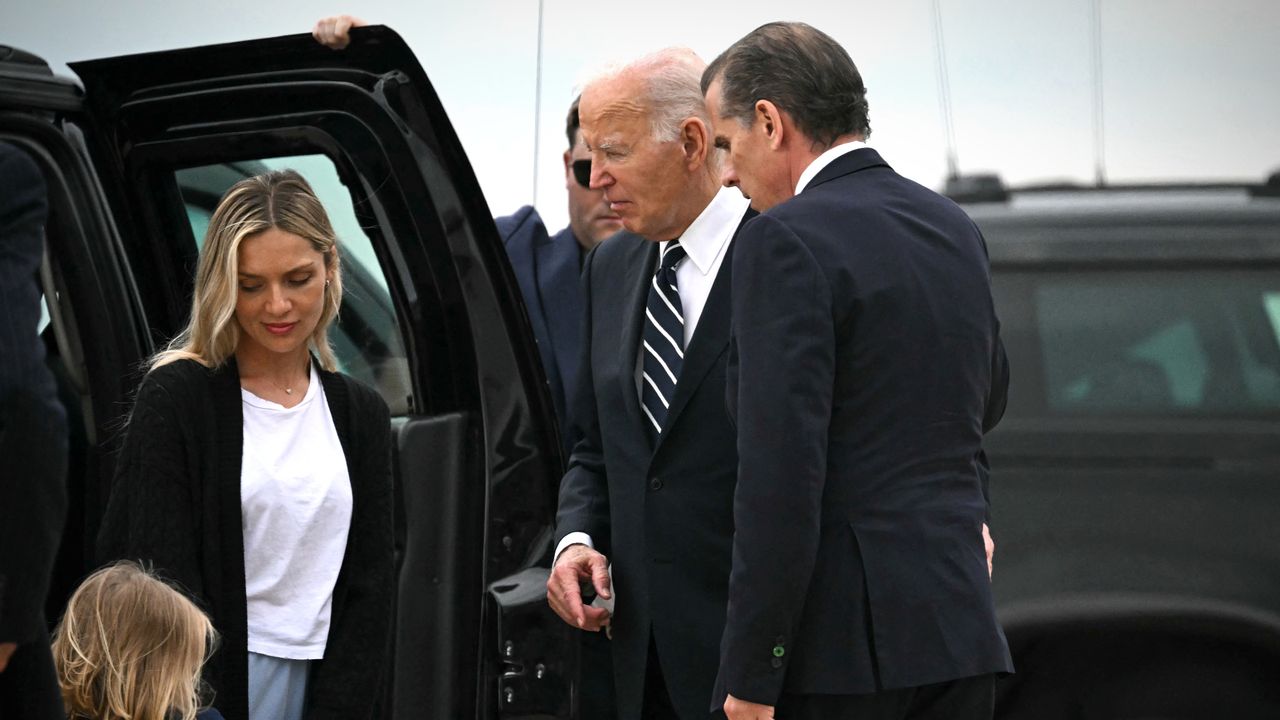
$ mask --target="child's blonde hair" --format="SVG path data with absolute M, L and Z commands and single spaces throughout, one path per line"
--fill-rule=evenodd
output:
M 122 561 L 98 570 L 88 577 L 72 596 L 54 634 L 52 648 L 60 687 L 69 717 L 99 720 L 166 720 L 172 717 L 192 720 L 200 706 L 200 672 L 216 641 L 216 633 L 207 617 L 190 599 L 135 563 Z

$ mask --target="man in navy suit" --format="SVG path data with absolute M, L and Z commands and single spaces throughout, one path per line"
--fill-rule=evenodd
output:
M 40 316 L 40 292 L 36 276 L 42 260 L 47 203 L 43 178 L 33 159 L 13 145 L 0 142 L 0 717 L 51 719 L 65 717 L 50 652 L 48 631 L 43 610 L 66 511 L 67 428 L 65 411 L 58 400 L 54 378 L 44 363 L 44 348 L 36 331 Z
M 523 296 L 550 388 L 567 457 L 575 440 L 567 414 L 570 403 L 568 396 L 576 377 L 580 346 L 580 327 L 583 303 L 579 280 L 583 259 L 589 251 L 622 228 L 621 221 L 604 200 L 602 190 L 588 188 L 591 160 L 581 140 L 579 113 L 579 97 L 571 105 L 566 120 L 566 134 L 570 144 L 563 156 L 570 225 L 549 237 L 537 210 L 527 205 L 512 215 L 495 219 Z
M 740 467 L 735 498 L 733 563 L 716 698 L 731 719 L 796 718 L 990 718 L 995 674 L 1012 672 L 1010 655 L 995 613 L 983 543 L 988 509 L 982 437 L 1003 412 L 1007 375 L 992 301 L 985 244 L 973 222 L 952 202 L 898 175 L 864 141 L 869 133 L 865 87 L 849 55 L 832 38 L 802 23 L 772 23 L 749 33 L 711 64 L 702 80 L 719 147 L 729 152 L 723 182 L 738 186 L 762 214 L 740 232 L 733 264 L 733 344 L 727 396 L 737 421 Z
M 556 530 L 557 556 L 548 585 L 548 603 L 567 623 L 595 631 L 607 623 L 611 630 L 619 719 L 704 719 L 712 694 L 725 609 L 732 532 L 732 499 L 737 467 L 734 433 L 723 398 L 729 333 L 729 286 L 733 239 L 750 211 L 739 192 L 719 186 L 719 169 L 699 84 L 704 63 L 687 50 L 667 50 L 608 73 L 585 86 L 580 105 L 583 138 L 591 154 L 591 187 L 600 189 L 627 229 L 588 254 L 583 270 L 586 315 L 573 417 L 585 434 L 575 446 L 561 488 Z M 578 583 L 590 582 L 606 607 L 584 606 Z

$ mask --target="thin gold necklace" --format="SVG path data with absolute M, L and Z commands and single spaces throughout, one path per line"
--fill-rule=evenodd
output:
M 288 395 L 292 396 L 294 391 L 292 385 L 288 386 L 281 386 L 268 376 L 267 377 L 270 383 L 278 389 L 283 390 Z M 306 378 L 309 379 L 309 367 L 310 361 L 308 361 L 308 368 L 306 374 Z

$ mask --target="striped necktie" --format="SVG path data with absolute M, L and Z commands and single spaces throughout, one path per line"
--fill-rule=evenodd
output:
M 660 435 L 683 363 L 684 341 L 684 321 L 682 304 L 677 289 L 676 267 L 688 255 L 677 239 L 668 243 L 649 288 L 646 310 L 646 321 L 643 335 L 644 349 L 642 399 L 643 407 L 655 435 Z

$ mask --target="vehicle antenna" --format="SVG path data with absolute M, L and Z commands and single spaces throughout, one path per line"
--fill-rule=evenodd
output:
M 1104 127 L 1103 67 L 1101 41 L 1102 29 L 1101 0 L 1092 0 L 1092 18 L 1091 37 L 1093 61 L 1094 125 L 1095 182 L 1098 187 L 1106 186 Z
M 537 47 L 535 81 L 534 135 L 532 189 L 532 205 L 537 208 L 537 200 L 539 169 L 540 130 L 540 116 L 541 90 L 543 67 L 543 34 L 544 0 L 538 0 Z
M 949 85 L 949 78 L 940 6 L 940 0 L 932 0 L 935 49 L 937 64 L 937 75 L 939 86 L 939 94 L 944 130 L 944 140 L 946 152 L 948 179 L 955 179 L 959 176 L 956 142 Z

